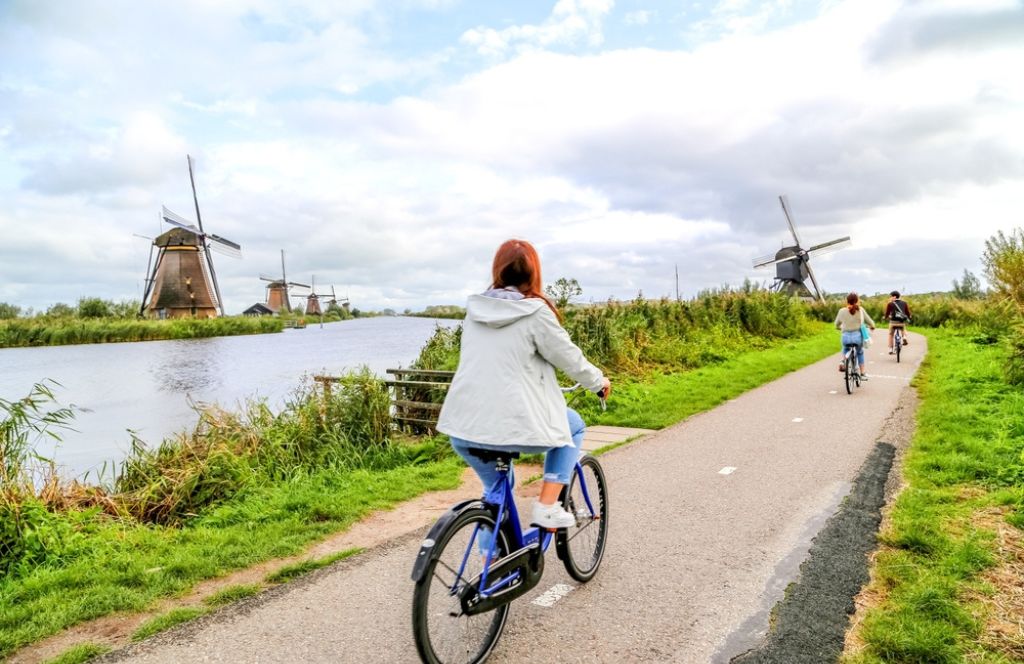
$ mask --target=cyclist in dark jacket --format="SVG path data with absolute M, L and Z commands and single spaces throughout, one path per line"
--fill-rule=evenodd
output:
M 890 300 L 887 304 L 884 314 L 883 319 L 889 322 L 888 347 L 888 354 L 894 354 L 894 334 L 897 327 L 904 331 L 902 335 L 903 345 L 909 344 L 905 332 L 905 324 L 911 320 L 910 308 L 907 302 L 901 299 L 899 291 L 894 290 L 890 294 Z

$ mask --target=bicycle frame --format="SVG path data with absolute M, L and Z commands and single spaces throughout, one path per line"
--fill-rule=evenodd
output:
M 524 530 L 520 524 L 518 512 L 514 498 L 509 465 L 502 461 L 498 461 L 498 478 L 486 495 L 492 496 L 499 492 L 501 496 L 501 503 L 486 503 L 498 508 L 495 522 L 499 528 L 507 517 L 513 536 L 513 550 L 509 552 L 509 556 L 514 556 L 536 544 L 540 547 L 541 556 L 547 551 L 554 538 L 554 531 L 531 527 Z M 520 572 L 516 571 L 502 577 L 492 585 L 488 586 L 488 576 L 494 559 L 497 541 L 497 536 L 492 536 L 485 558 L 484 567 L 477 590 L 480 597 L 488 598 L 520 579 Z M 593 515 L 594 509 L 582 470 L 582 466 L 577 461 L 574 471 L 588 510 Z M 464 554 L 456 578 L 461 578 L 478 537 L 481 527 L 477 525 Z

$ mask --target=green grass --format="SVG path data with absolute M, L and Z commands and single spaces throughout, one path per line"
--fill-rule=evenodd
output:
M 60 566 L 43 566 L 22 577 L 0 579 L 0 658 L 17 649 L 77 623 L 119 611 L 142 611 L 159 599 L 182 595 L 200 580 L 213 578 L 269 559 L 299 554 L 312 542 L 346 528 L 372 510 L 387 508 L 429 490 L 451 489 L 459 484 L 463 466 L 453 458 L 384 470 L 325 470 L 291 478 L 288 482 L 248 488 L 244 493 L 175 529 L 96 518 L 84 521 L 84 535 Z
M 167 339 L 186 339 L 280 332 L 283 328 L 283 321 L 276 317 L 258 317 L 233 316 L 210 319 L 176 319 L 168 320 L 97 318 L 92 319 L 74 318 L 31 318 L 0 321 L 0 348 L 15 347 L 144 341 Z
M 814 334 L 799 340 L 782 340 L 767 349 L 741 353 L 719 363 L 684 372 L 657 375 L 646 380 L 616 380 L 607 411 L 602 412 L 596 400 L 588 396 L 579 397 L 573 404 L 587 423 L 658 429 L 671 425 L 694 414 L 708 410 L 751 389 L 838 352 L 837 332 L 829 326 L 819 323 Z
M 208 609 L 196 607 L 183 607 L 168 611 L 145 622 L 132 634 L 132 641 L 140 641 L 166 630 L 199 617 L 207 613 Z
M 203 600 L 206 605 L 213 608 L 217 608 L 231 604 L 245 598 L 253 596 L 261 592 L 262 588 L 259 584 L 240 584 L 227 587 L 207 597 Z
M 345 559 L 362 552 L 362 548 L 354 548 L 319 558 L 307 559 L 295 564 L 284 566 L 266 577 L 266 583 L 282 583 L 286 582 L 327 566 L 337 561 Z
M 55 658 L 47 660 L 45 664 L 81 664 L 83 663 L 110 652 L 111 648 L 107 646 L 90 643 L 85 643 L 74 646 Z
M 868 650 L 843 661 L 865 664 L 883 662 L 1010 662 L 1003 653 L 980 638 L 987 611 L 978 598 L 994 590 L 979 579 L 979 573 L 999 562 L 994 534 L 977 521 L 978 513 L 1000 507 L 1009 510 L 1009 522 L 1014 523 L 1024 511 L 1024 393 L 1006 383 L 1003 371 L 1006 351 L 997 344 L 979 343 L 976 337 L 948 330 L 929 331 L 929 354 L 916 381 L 922 401 L 917 415 L 918 427 L 905 461 L 904 472 L 908 485 L 896 501 L 887 527 L 881 534 L 882 547 L 876 560 L 875 581 L 885 600 L 866 614 L 861 634 Z

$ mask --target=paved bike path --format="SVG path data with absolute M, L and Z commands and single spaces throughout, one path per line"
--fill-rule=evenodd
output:
M 551 550 L 541 585 L 513 604 L 505 632 L 490 662 L 724 662 L 753 646 L 767 628 L 769 611 L 796 575 L 812 539 L 839 504 L 927 349 L 924 338 L 912 333 L 900 365 L 884 352 L 884 331 L 879 330 L 868 356 L 870 381 L 848 396 L 836 367 L 839 354 L 762 386 L 718 407 L 601 457 L 610 485 L 610 541 L 601 570 L 592 582 L 581 586 L 569 578 Z M 132 662 L 417 662 L 410 626 L 412 584 L 408 573 L 427 527 L 298 582 L 118 653 L 112 658 Z

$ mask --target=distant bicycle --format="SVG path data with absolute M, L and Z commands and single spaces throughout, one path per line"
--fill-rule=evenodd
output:
M 544 573 L 544 554 L 552 542 L 570 577 L 580 582 L 587 582 L 596 574 L 606 547 L 608 527 L 608 490 L 601 464 L 591 455 L 581 455 L 571 480 L 559 497 L 565 509 L 576 517 L 576 526 L 552 531 L 533 527 L 522 530 L 513 496 L 512 460 L 520 457 L 519 453 L 477 448 L 469 452 L 484 461 L 495 462 L 499 474 L 494 487 L 484 495 L 502 495 L 501 501 L 496 504 L 477 499 L 456 504 L 438 519 L 421 545 L 411 576 L 415 583 L 412 612 L 414 638 L 421 660 L 430 664 L 478 664 L 488 658 L 503 632 L 511 602 L 536 586 Z
M 844 365 L 844 381 L 846 390 L 848 394 L 852 394 L 852 387 L 855 386 L 859 388 L 861 385 L 861 377 L 858 369 L 859 365 L 857 359 L 857 345 L 848 343 L 845 347 L 845 351 L 843 363 Z

